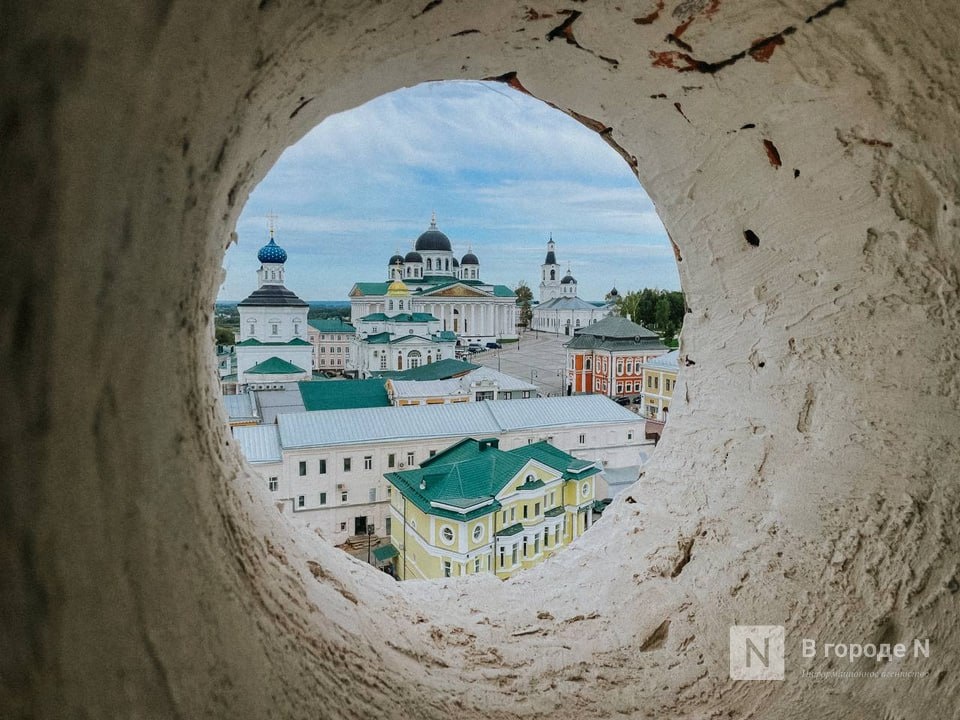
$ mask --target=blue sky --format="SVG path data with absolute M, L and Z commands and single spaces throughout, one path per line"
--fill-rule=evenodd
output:
M 579 285 L 579 296 L 589 300 L 601 299 L 614 283 L 621 292 L 646 287 L 679 289 L 677 270 L 665 232 L 648 197 L 622 159 L 595 134 L 561 112 L 501 84 L 474 82 L 428 83 L 382 96 L 352 111 L 330 116 L 284 153 L 250 197 L 237 224 L 239 242 L 228 249 L 224 262 L 227 276 L 217 298 L 240 301 L 256 287 L 257 251 L 268 239 L 268 213 L 276 213 L 276 241 L 288 251 L 286 286 L 306 300 L 345 300 L 354 281 L 384 281 L 387 259 L 397 250 L 405 254 L 436 212 L 439 228 L 449 236 L 459 257 L 471 247 L 480 260 L 482 280 L 515 287 L 522 279 L 536 291 L 547 240 L 552 232 L 563 271 L 568 264 Z

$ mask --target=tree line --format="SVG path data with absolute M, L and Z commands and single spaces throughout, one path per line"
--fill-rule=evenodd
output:
M 622 316 L 628 318 L 636 323 L 661 334 L 665 340 L 672 341 L 679 333 L 683 324 L 685 309 L 684 294 L 680 291 L 674 291 L 646 288 L 642 290 L 629 292 L 616 300 L 617 312 Z

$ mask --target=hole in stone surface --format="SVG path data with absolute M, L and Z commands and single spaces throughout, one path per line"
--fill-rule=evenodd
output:
M 760 244 L 760 240 L 757 234 L 753 231 L 749 229 L 745 229 L 743 233 L 745 238 L 749 245 L 757 248 Z
M 230 422 L 265 495 L 294 525 L 403 578 L 434 578 L 491 573 L 504 580 L 572 543 L 600 517 L 611 495 L 632 484 L 663 430 L 679 367 L 669 349 L 687 311 L 682 294 L 658 289 L 678 285 L 671 246 L 651 204 L 612 138 L 612 128 L 571 110 L 564 114 L 526 94 L 514 72 L 493 83 L 430 83 L 390 94 L 328 119 L 287 151 L 251 196 L 236 226 L 239 242 L 228 249 L 217 311 L 222 339 L 235 332 L 235 350 L 221 350 L 223 384 Z M 517 497 L 486 489 L 482 498 L 450 495 L 454 475 L 468 471 L 464 464 L 502 453 L 505 462 L 541 446 L 572 458 L 551 464 L 538 454 L 529 457 L 549 469 Z M 622 313 L 665 336 L 627 324 L 634 353 L 610 352 L 625 330 L 611 320 Z M 536 303 L 518 330 L 516 319 L 528 312 L 510 295 L 527 287 Z M 560 462 L 590 465 L 579 483 Z M 500 447 L 477 445 L 468 459 L 470 442 L 493 436 Z M 312 98 L 301 96 L 290 118 L 310 107 Z M 498 475 L 489 482 L 507 488 L 513 480 Z M 549 405 L 550 422 L 537 418 Z

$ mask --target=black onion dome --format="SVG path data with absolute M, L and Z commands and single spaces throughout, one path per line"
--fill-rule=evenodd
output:
M 423 261 L 422 257 L 419 253 L 415 251 L 411 251 L 405 256 L 404 261 L 406 263 L 422 263 Z
M 420 251 L 452 251 L 451 243 L 448 237 L 437 229 L 435 213 L 431 219 L 430 225 L 427 231 L 420 235 L 416 242 L 415 250 Z
M 455 268 L 460 266 L 460 264 L 458 260 L 454 257 L 452 261 L 452 266 Z
M 619 293 L 615 286 L 614 286 L 608 294 L 611 297 L 619 297 Z
M 388 265 L 399 265 L 404 263 L 404 257 L 398 254 L 394 254 L 389 260 Z
M 563 277 L 560 284 L 566 285 L 576 283 L 575 278 L 569 273 Z
M 461 265 L 479 265 L 479 261 L 476 255 L 471 252 L 466 253 L 461 260 Z
M 555 253 L 552 250 L 547 252 L 544 264 L 549 265 L 553 265 L 557 264 Z

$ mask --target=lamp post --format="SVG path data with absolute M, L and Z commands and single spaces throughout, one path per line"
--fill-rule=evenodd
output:
M 372 523 L 368 523 L 366 526 L 366 532 L 368 539 L 368 547 L 367 560 L 368 564 L 371 564 L 371 550 L 372 538 L 376 529 Z

